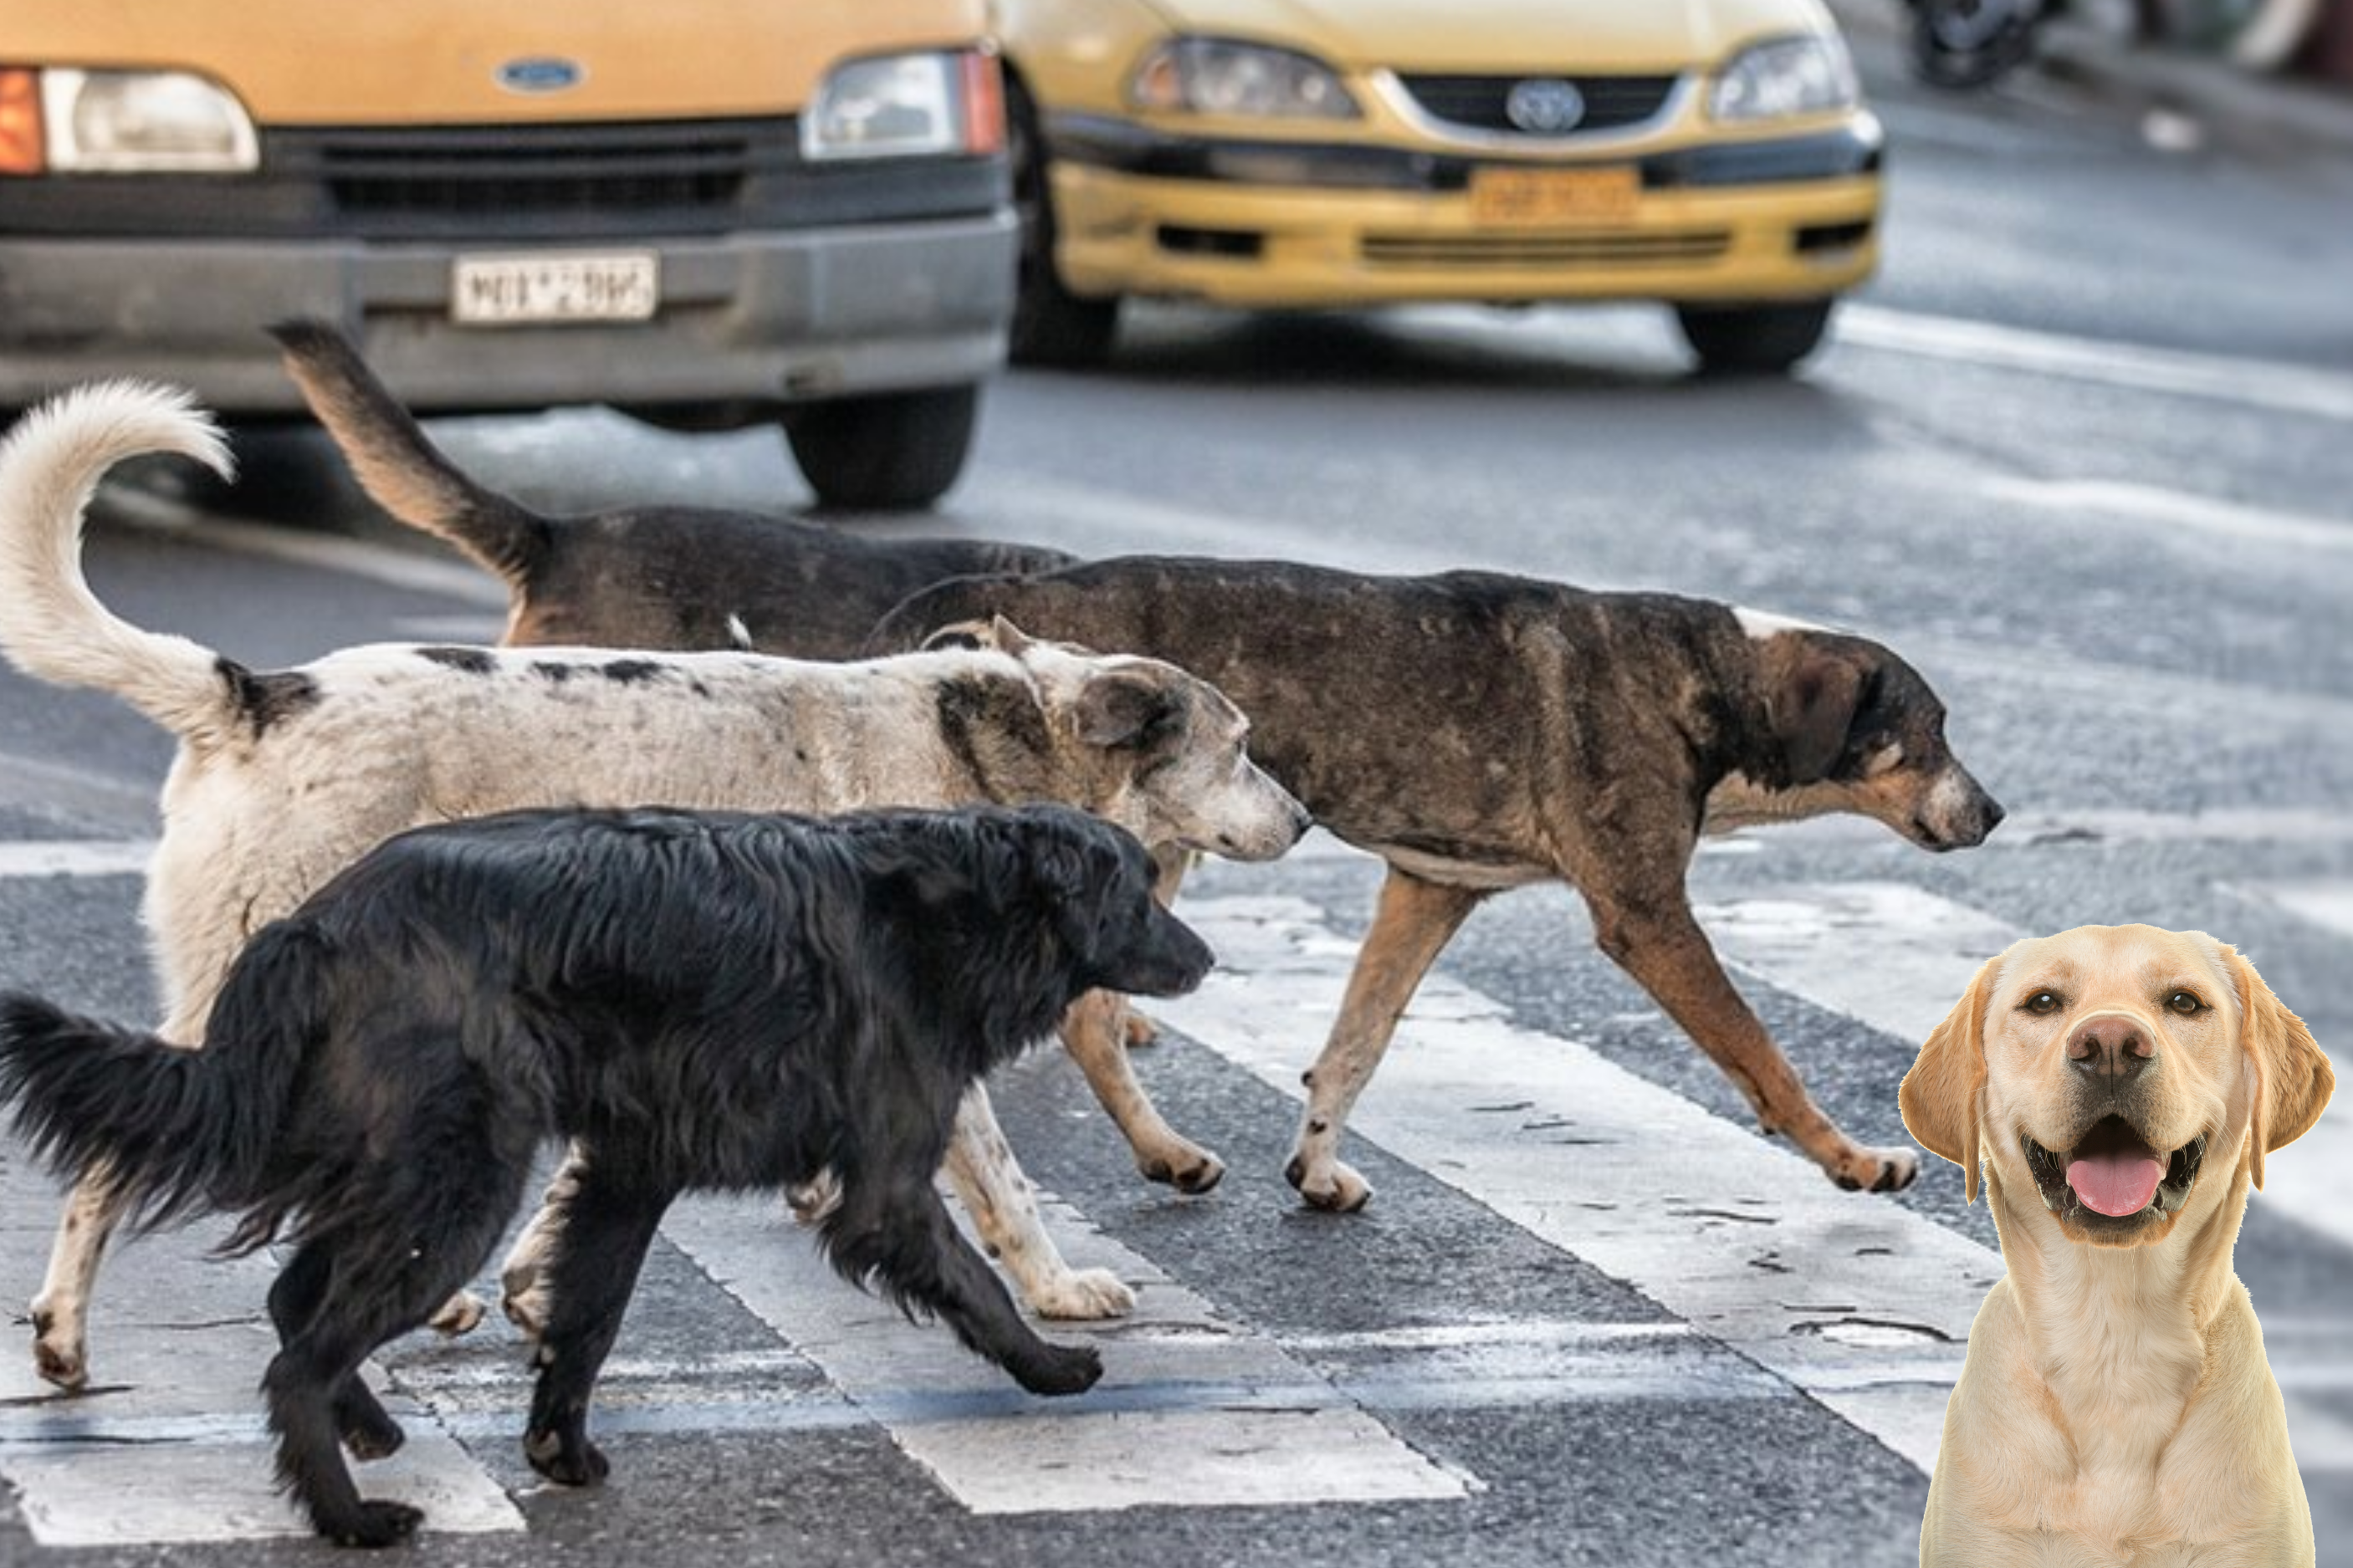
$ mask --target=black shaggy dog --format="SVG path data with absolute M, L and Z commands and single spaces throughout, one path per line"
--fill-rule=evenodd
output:
M 249 1249 L 281 1235 L 297 1247 L 268 1300 L 282 1346 L 262 1380 L 281 1479 L 322 1535 L 347 1545 L 385 1546 L 416 1528 L 417 1510 L 358 1496 L 337 1439 L 364 1459 L 391 1452 L 403 1436 L 357 1373 L 377 1345 L 424 1322 L 483 1262 L 519 1204 L 535 1150 L 560 1136 L 595 1152 L 565 1228 L 524 1447 L 533 1468 L 560 1483 L 594 1483 L 607 1467 L 586 1432 L 586 1404 L 659 1219 L 681 1190 L 780 1187 L 833 1171 L 840 1200 L 820 1223 L 820 1243 L 839 1272 L 946 1325 L 1033 1393 L 1076 1394 L 1100 1375 L 1096 1352 L 1043 1342 L 950 1219 L 934 1185 L 959 1099 L 976 1078 L 1049 1034 L 1067 1005 L 1091 987 L 1170 996 L 1196 986 L 1212 961 L 1200 939 L 1152 900 L 1149 856 L 1124 832 L 1066 808 L 801 817 L 675 812 L 520 812 L 408 832 L 379 847 L 247 946 L 218 997 L 198 1053 L 15 996 L 0 1002 L 0 1090 L 22 1134 L 62 1173 L 105 1172 L 149 1226 L 202 1210 L 242 1215 L 227 1247 Z

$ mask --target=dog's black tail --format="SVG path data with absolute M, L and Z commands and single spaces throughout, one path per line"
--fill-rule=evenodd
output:
M 477 483 L 443 455 L 339 329 L 322 321 L 295 318 L 268 329 L 282 348 L 284 363 L 315 416 L 343 451 L 366 494 L 393 517 L 448 542 L 518 592 L 527 586 L 548 547 L 551 521 Z
M 303 1060 L 324 1030 L 318 971 L 327 949 L 314 930 L 283 921 L 255 937 L 212 1015 L 204 1050 L 179 1047 L 157 1037 L 72 1015 L 41 999 L 18 994 L 0 997 L 0 1102 L 12 1106 L 15 1128 L 45 1163 L 74 1180 L 95 1176 L 142 1226 L 151 1226 L 201 1210 L 252 1207 Z M 231 1246 L 259 1243 L 241 1231 Z

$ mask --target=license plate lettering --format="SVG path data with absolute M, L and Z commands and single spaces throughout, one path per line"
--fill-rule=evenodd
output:
M 538 324 L 572 321 L 645 321 L 654 317 L 659 300 L 658 256 L 648 252 L 588 255 L 460 257 L 452 265 L 450 309 L 452 321 L 465 325 Z

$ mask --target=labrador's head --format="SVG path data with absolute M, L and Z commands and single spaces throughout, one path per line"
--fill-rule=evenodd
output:
M 1903 1083 L 1899 1099 L 1906 1125 L 1924 1146 L 1964 1167 L 1968 1197 L 1973 1200 L 1981 1160 L 2003 1193 L 2032 1191 L 2069 1239 L 2102 1246 L 2133 1247 L 2164 1240 L 2185 1211 L 2220 1202 L 2241 1167 L 2261 1186 L 2263 1156 L 2309 1130 L 2334 1086 L 2328 1058 L 2242 955 L 2204 933 L 2133 926 L 2089 926 L 2018 943 L 1985 965 L 1949 1017 L 1932 1034 Z

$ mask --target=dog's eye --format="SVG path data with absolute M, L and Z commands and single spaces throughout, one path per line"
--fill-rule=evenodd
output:
M 2045 989 L 2031 994 L 2023 1004 L 2023 1010 L 2037 1016 L 2047 1016 L 2059 1010 L 2062 1005 L 2061 1000 L 2054 992 Z
M 2205 1005 L 2196 994 L 2185 989 L 2173 992 L 2167 999 L 2167 1006 L 2178 1015 L 2190 1016 L 2205 1010 Z

